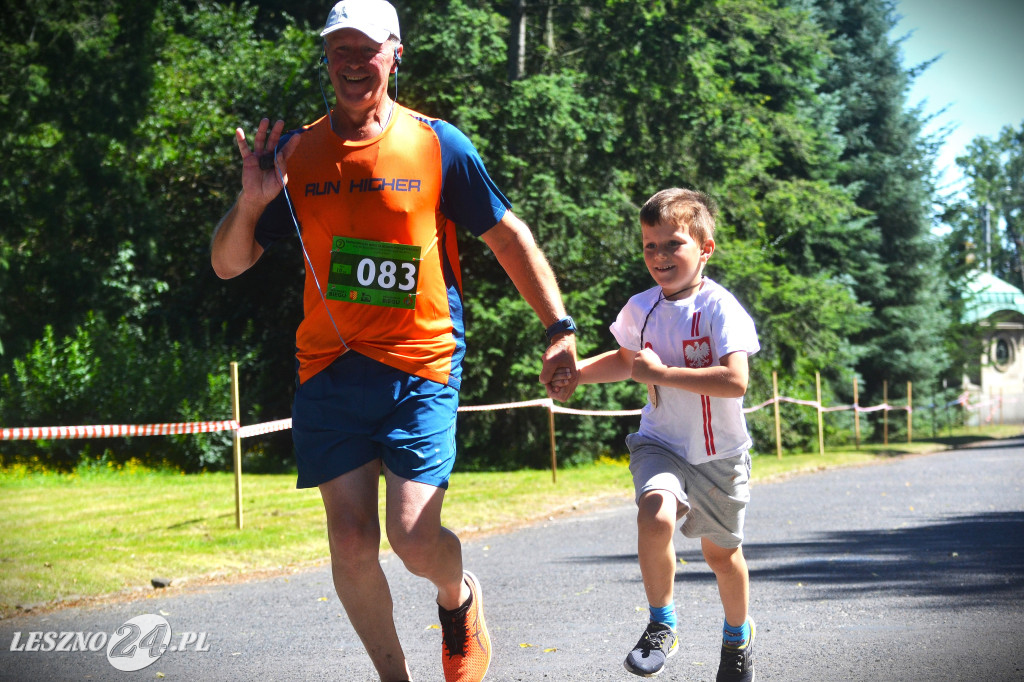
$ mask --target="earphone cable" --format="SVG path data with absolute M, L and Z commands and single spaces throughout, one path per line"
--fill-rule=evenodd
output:
M 278 148 L 280 144 L 280 140 L 274 150 L 274 168 L 282 188 L 289 211 L 299 239 L 301 249 L 307 264 L 330 321 L 341 343 L 346 350 L 350 350 L 340 331 L 332 314 L 323 289 L 320 284 L 308 251 L 305 246 L 300 227 L 284 178 L 280 171 L 277 162 Z

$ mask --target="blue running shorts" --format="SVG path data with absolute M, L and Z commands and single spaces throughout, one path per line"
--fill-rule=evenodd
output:
M 294 400 L 292 429 L 298 470 L 297 488 L 315 487 L 379 458 L 389 470 L 400 477 L 446 489 L 454 463 L 456 450 L 455 434 L 458 403 L 457 390 L 433 381 L 411 375 L 348 350 L 329 366 L 297 387 Z

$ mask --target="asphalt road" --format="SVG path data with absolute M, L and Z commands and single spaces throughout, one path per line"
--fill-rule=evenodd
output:
M 755 654 L 758 681 L 1024 681 L 1024 437 L 957 451 L 892 460 L 878 465 L 814 473 L 755 486 L 748 514 L 746 553 L 751 572 L 751 611 L 759 626 Z M 227 585 L 152 593 L 134 601 L 17 616 L 0 622 L 0 680 L 374 680 L 373 671 L 335 597 L 327 567 L 279 577 Z M 481 579 L 495 653 L 489 681 L 593 681 L 637 679 L 624 670 L 621 662 L 643 629 L 647 614 L 635 556 L 634 506 L 627 501 L 464 544 L 466 564 Z M 681 647 L 659 680 L 707 681 L 715 679 L 722 614 L 713 577 L 701 560 L 697 543 L 677 535 L 678 570 L 676 600 L 680 618 Z M 440 681 L 438 620 L 429 584 L 406 573 L 395 557 L 386 557 L 403 643 L 417 682 Z M 144 669 L 125 673 L 112 666 L 105 651 L 26 651 L 31 632 L 78 633 L 68 643 L 121 640 L 130 618 L 158 615 L 168 622 L 175 647 L 195 636 L 184 650 L 167 651 Z

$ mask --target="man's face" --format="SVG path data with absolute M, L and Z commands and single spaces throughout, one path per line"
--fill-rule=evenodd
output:
M 377 105 L 385 95 L 388 82 L 388 77 L 394 66 L 394 56 L 390 41 L 380 44 L 356 29 L 345 28 L 326 35 L 326 55 L 328 59 L 328 71 L 340 107 L 349 111 L 357 111 L 367 109 Z

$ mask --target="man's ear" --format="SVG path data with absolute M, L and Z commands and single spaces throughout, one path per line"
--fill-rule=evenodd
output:
M 394 50 L 394 62 L 391 71 L 392 74 L 397 73 L 399 67 L 402 62 L 402 57 L 404 50 L 404 45 L 398 44 Z

